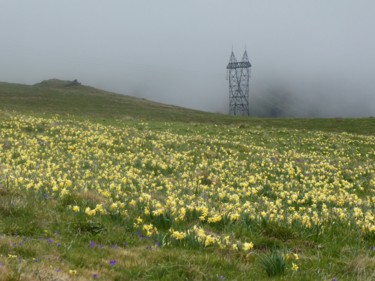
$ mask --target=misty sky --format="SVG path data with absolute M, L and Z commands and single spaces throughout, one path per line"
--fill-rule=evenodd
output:
M 72 80 L 77 79 L 84 84 L 108 90 L 166 103 L 215 112 L 227 112 L 228 102 L 228 82 L 226 78 L 226 68 L 232 47 L 239 61 L 246 47 L 252 67 L 250 94 L 254 107 L 265 103 L 264 98 L 274 102 L 273 96 L 283 92 L 288 97 L 286 110 L 293 116 L 375 116 L 375 1 L 371 0 L 230 0 L 191 0 L 187 1 L 169 0 L 63 0 L 0 0 L 0 81 L 33 84 L 46 79 L 55 78 Z

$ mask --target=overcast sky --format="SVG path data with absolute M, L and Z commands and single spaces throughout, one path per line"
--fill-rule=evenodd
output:
M 302 116 L 309 110 L 321 116 L 375 116 L 375 0 L 210 0 L 147 0 L 0 0 L 0 81 L 33 84 L 49 78 L 77 79 L 84 84 L 108 90 L 162 102 L 215 112 L 226 112 L 228 105 L 228 82 L 226 78 L 226 68 L 232 47 L 239 61 L 246 47 L 252 67 L 250 94 L 252 101 L 258 101 L 281 89 L 302 105 L 294 108 L 293 114 Z

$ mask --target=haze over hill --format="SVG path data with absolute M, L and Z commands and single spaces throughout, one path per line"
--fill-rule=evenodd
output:
M 286 116 L 363 117 L 375 115 L 375 84 L 372 77 L 375 72 L 375 42 L 373 34 L 375 2 L 371 0 L 353 1 L 349 0 L 313 1 L 286 0 L 260 1 L 233 0 L 185 1 L 160 0 L 155 2 L 114 0 L 110 1 L 88 0 L 75 1 L 21 0 L 2 0 L 0 11 L 0 31 L 2 35 L 0 81 L 34 84 L 47 78 L 56 77 L 69 80 L 77 79 L 83 83 L 107 90 L 170 104 L 214 112 L 228 112 L 228 83 L 226 79 L 226 68 L 232 46 L 237 57 L 241 57 L 246 45 L 250 61 L 253 65 L 250 83 L 251 107 L 252 115 L 265 116 Z

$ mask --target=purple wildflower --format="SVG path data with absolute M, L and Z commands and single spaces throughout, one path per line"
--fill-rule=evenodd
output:
M 370 250 L 375 251 L 375 246 L 371 246 L 370 249 Z
M 47 238 L 47 242 L 50 243 L 52 243 L 53 242 L 51 238 Z
M 111 266 L 115 266 L 117 264 L 116 260 L 110 260 L 109 263 Z
M 90 241 L 89 247 L 94 248 L 96 245 L 94 241 Z
M 92 278 L 94 279 L 98 278 L 98 274 L 97 273 L 93 273 L 95 274 L 92 274 Z
M 137 234 L 138 238 L 142 240 L 146 238 L 141 232 L 138 232 Z

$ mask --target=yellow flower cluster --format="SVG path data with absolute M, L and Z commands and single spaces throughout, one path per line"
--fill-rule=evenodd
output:
M 143 230 L 147 233 L 145 234 L 149 237 L 153 235 L 158 233 L 157 228 L 152 224 L 146 224 L 144 225 L 143 226 Z
M 185 238 L 186 237 L 186 233 L 178 231 L 174 231 L 173 229 L 169 230 L 171 231 L 171 236 L 176 239 L 179 240 L 181 240 Z
M 248 253 L 254 246 L 252 242 L 247 242 L 243 243 L 240 241 L 231 241 L 230 237 L 228 236 L 223 237 L 219 235 L 212 233 L 212 232 L 208 234 L 204 229 L 196 225 L 193 226 L 193 227 L 185 231 L 176 231 L 172 229 L 170 230 L 171 234 L 171 237 L 177 240 L 182 240 L 188 237 L 192 238 L 201 244 L 202 246 L 207 247 L 217 246 L 221 249 L 229 249 L 231 248 L 236 250 L 236 251 L 240 249 Z
M 76 199 L 70 209 L 74 212 L 93 216 L 119 214 L 134 221 L 134 226 L 142 229 L 148 235 L 157 234 L 158 221 L 164 220 L 171 224 L 171 236 L 178 240 L 183 240 L 192 233 L 203 246 L 231 247 L 248 251 L 254 245 L 226 239 L 221 234 L 207 233 L 207 229 L 221 225 L 268 221 L 292 227 L 296 225 L 307 229 L 335 222 L 345 226 L 356 228 L 364 233 L 375 232 L 375 137 L 338 133 L 329 133 L 280 129 L 248 129 L 239 131 L 229 126 L 215 127 L 211 125 L 185 125 L 191 127 L 183 130 L 164 123 L 164 129 L 153 129 L 147 124 L 127 124 L 117 127 L 86 122 L 69 121 L 58 118 L 38 118 L 15 115 L 2 123 L 0 133 L 0 184 L 24 192 L 40 192 L 61 200 L 68 197 Z

